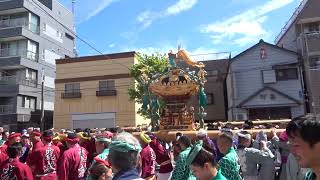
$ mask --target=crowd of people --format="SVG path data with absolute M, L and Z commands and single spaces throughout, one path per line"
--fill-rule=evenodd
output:
M 89 129 L 63 130 L 56 132 L 52 129 L 41 132 L 39 128 L 29 128 L 20 133 L 4 131 L 1 127 L 0 154 L 0 180 L 31 180 L 35 179 L 44 180 L 85 180 L 136 180 L 141 179 L 156 180 L 190 180 L 194 179 L 205 180 L 297 180 L 301 179 L 310 180 L 320 179 L 320 119 L 312 114 L 294 119 L 288 123 L 286 130 L 277 135 L 275 129 L 268 132 L 262 130 L 254 136 L 245 128 L 235 131 L 226 126 L 221 128 L 217 138 L 213 139 L 208 136 L 207 130 L 201 128 L 196 132 L 197 138 L 193 139 L 182 133 L 176 133 L 176 139 L 171 142 L 164 142 L 153 133 L 148 131 L 143 131 L 136 138 L 133 134 L 117 129 L 102 129 L 93 131 Z M 267 137 L 270 132 L 271 136 Z

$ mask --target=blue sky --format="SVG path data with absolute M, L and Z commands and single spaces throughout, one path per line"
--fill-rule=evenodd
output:
M 223 52 L 231 52 L 233 56 L 256 43 L 261 39 L 272 43 L 281 29 L 288 20 L 301 0 L 89 0 L 76 0 L 75 10 L 76 14 L 75 18 L 76 22 L 77 34 L 86 40 L 95 47 L 104 53 L 110 53 L 126 51 L 135 51 L 147 53 L 157 52 L 166 53 L 171 49 L 176 50 L 179 44 L 192 54 L 197 54 Z M 77 47 L 78 51 L 81 56 L 99 54 L 89 47 L 77 40 Z M 63 4 L 71 10 L 71 0 L 59 0 Z

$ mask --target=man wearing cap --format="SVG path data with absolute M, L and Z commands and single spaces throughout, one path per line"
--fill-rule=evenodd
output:
M 32 152 L 33 152 L 38 149 L 44 146 L 43 145 L 43 144 L 41 140 L 41 133 L 39 131 L 35 130 L 31 132 L 30 136 L 30 140 L 32 143 Z
M 28 165 L 31 167 L 34 177 L 34 179 L 41 180 L 51 180 L 56 178 L 57 164 L 60 155 L 60 151 L 58 147 L 57 147 L 52 144 L 53 132 L 49 130 L 43 132 L 42 139 L 44 146 L 37 149 L 30 154 L 30 161 L 28 161 Z
M 156 161 L 160 166 L 159 172 L 157 174 L 157 180 L 167 180 L 171 178 L 171 176 L 173 169 L 172 163 L 169 154 L 157 138 L 157 137 L 150 133 L 149 137 L 151 138 L 150 146 L 154 151 L 156 155 Z
M 259 174 L 257 166 L 263 164 L 266 160 L 271 159 L 271 161 L 274 157 L 273 153 L 269 150 L 267 146 L 265 141 L 262 141 L 262 146 L 261 150 L 256 149 L 254 148 L 250 148 L 251 142 L 251 135 L 246 131 L 242 131 L 237 134 L 238 136 L 238 143 L 239 143 L 237 151 L 241 168 L 241 171 L 244 178 L 244 180 L 263 180 L 274 179 L 274 174 L 272 174 L 272 172 L 268 174 Z
M 96 156 L 97 158 L 103 160 L 107 160 L 109 153 L 109 145 L 111 142 L 111 137 L 113 137 L 106 133 L 102 133 L 104 134 L 98 134 L 96 137 L 95 144 L 97 153 L 99 153 L 100 154 Z M 95 164 L 96 162 L 94 159 L 89 169 L 89 172 Z M 90 175 L 90 173 L 88 173 L 88 175 L 86 179 L 89 180 L 93 179 Z
M 22 150 L 22 144 L 19 142 L 11 144 L 10 145 L 7 149 L 7 151 L 9 158 L 5 162 L 1 163 L 0 168 L 0 179 L 3 180 L 12 180 L 10 179 L 19 180 L 33 180 L 32 172 L 31 171 L 29 167 L 25 164 L 20 162 L 19 160 L 19 156 L 21 156 Z
M 117 134 L 117 135 L 113 140 L 109 147 L 110 151 L 109 155 L 108 156 L 108 160 L 111 164 L 114 175 L 112 179 L 115 180 L 138 180 L 138 179 L 142 180 L 139 176 L 139 174 L 137 170 L 138 162 L 138 158 L 141 147 L 139 142 L 132 134 L 125 132 L 124 132 Z
M 140 134 L 140 143 L 143 149 L 142 149 L 140 153 L 141 161 L 141 167 L 142 171 L 141 178 L 148 179 L 154 179 L 155 177 L 155 173 L 156 157 L 155 153 L 151 147 L 150 148 L 149 144 L 151 141 L 150 137 L 146 134 L 143 132 L 141 133 Z
M 13 133 L 9 135 L 8 139 L 0 148 L 0 164 L 9 158 L 7 152 L 8 145 L 9 146 L 13 144 L 21 141 L 21 134 L 19 133 Z
M 58 179 L 65 180 L 67 180 L 84 179 L 86 175 L 87 165 L 87 158 L 88 154 L 87 150 L 79 145 L 79 140 L 76 133 L 68 133 L 68 135 L 66 141 L 67 145 L 69 149 L 64 152 L 58 165 L 58 170 L 57 175 L 58 173 Z

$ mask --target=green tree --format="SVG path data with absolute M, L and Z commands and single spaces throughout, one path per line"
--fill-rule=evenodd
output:
M 149 85 L 155 78 L 166 70 L 168 66 L 168 58 L 164 55 L 159 54 L 154 54 L 150 55 L 138 53 L 136 57 L 138 63 L 133 65 L 130 70 L 130 75 L 135 79 L 136 83 L 135 85 L 131 86 L 128 90 L 129 95 L 131 100 L 143 105 L 139 108 L 138 113 L 145 118 L 151 119 L 151 123 L 153 130 L 157 130 L 159 123 L 159 112 L 164 106 L 164 102 L 162 102 L 154 95 L 149 91 Z

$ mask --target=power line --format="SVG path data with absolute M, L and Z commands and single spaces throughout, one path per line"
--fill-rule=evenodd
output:
M 253 68 L 244 69 L 240 71 L 229 71 L 225 73 L 218 73 L 218 75 L 216 76 L 222 75 L 226 75 L 239 73 L 252 71 L 261 70 L 270 70 L 268 69 L 273 67 L 269 65 L 267 66 L 265 66 Z M 91 72 L 93 71 L 76 71 L 79 73 Z M 128 87 L 131 85 L 125 85 L 123 86 L 119 85 L 114 87 L 122 87 L 126 86 Z M 64 91 L 62 90 L 52 90 L 52 92 L 60 91 Z M 85 88 L 81 88 L 83 89 L 79 89 L 82 90 L 87 89 Z M 96 89 L 94 88 L 86 88 L 89 89 Z M 41 85 L 39 82 L 37 85 Z M 213 77 L 211 76 L 206 76 L 209 77 Z M 6 72 L 3 71 L 5 74 Z M 1 73 L 2 70 L 0 70 Z M 47 91 L 49 90 L 44 90 Z

